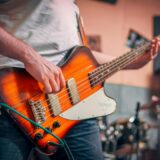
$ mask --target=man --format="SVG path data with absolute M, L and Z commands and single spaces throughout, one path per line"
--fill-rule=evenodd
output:
M 35 79 L 43 84 L 45 93 L 54 93 L 59 91 L 65 86 L 65 80 L 60 68 L 56 65 L 64 56 L 69 49 L 76 45 L 81 45 L 81 40 L 78 34 L 77 16 L 79 16 L 79 11 L 73 0 L 65 1 L 67 0 L 47 0 L 43 1 L 35 0 L 0 0 L 0 54 L 2 55 L 0 58 L 0 64 L 1 68 L 6 67 L 24 67 Z M 103 159 L 100 141 L 99 137 L 98 128 L 94 119 L 81 122 L 70 131 L 66 136 L 66 140 L 76 160 L 101 160 Z M 32 146 L 29 141 L 25 138 L 13 124 L 3 111 L 0 117 L 0 160 L 27 160 L 30 156 Z M 156 53 L 158 49 L 158 40 L 154 40 L 152 47 L 152 50 L 147 54 L 127 67 L 126 69 L 140 68 L 150 60 Z M 113 59 L 112 57 L 94 52 L 92 53 L 100 64 L 105 63 Z M 62 151 L 56 158 L 52 156 L 52 159 L 64 159 Z

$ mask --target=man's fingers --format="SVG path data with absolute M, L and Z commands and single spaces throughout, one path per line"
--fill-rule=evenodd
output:
M 65 82 L 61 69 L 57 67 L 52 69 L 52 74 L 51 72 L 49 76 L 48 76 L 50 88 L 49 87 L 48 85 L 48 87 L 49 89 L 46 90 L 50 90 L 49 91 L 54 93 L 59 91 L 64 87 L 65 83 Z
M 158 53 L 159 46 L 158 45 L 158 41 L 156 42 L 155 53 Z
M 153 39 L 152 42 L 152 44 L 156 42 L 156 39 Z
M 58 92 L 61 88 L 60 87 L 60 83 L 59 74 L 60 74 L 57 68 L 56 69 L 55 71 L 54 69 L 54 77 L 56 84 L 58 87 L 57 86 Z
M 150 51 L 150 58 L 151 60 L 154 59 L 154 58 L 155 54 L 154 56 L 155 52 L 155 45 L 156 44 L 152 43 Z
M 47 70 L 46 71 L 46 76 L 48 79 L 48 83 L 50 83 L 45 86 L 45 91 L 52 93 L 58 92 L 59 91 L 64 87 L 65 83 L 65 82 L 61 69 L 57 66 L 49 62 L 45 63 L 45 65 Z M 44 82 L 43 84 L 45 85 Z
M 60 88 L 57 83 L 55 79 L 53 78 L 55 77 L 51 77 L 49 81 L 51 86 L 52 90 L 53 93 L 57 92 L 61 89 Z
M 158 52 L 160 52 L 160 39 L 158 42 Z
M 155 38 L 153 43 L 152 44 L 153 46 L 151 47 L 155 50 L 153 51 L 155 55 L 158 53 L 160 47 L 160 43 L 159 38 Z
M 55 73 L 57 74 L 54 74 L 55 76 L 56 83 L 59 85 L 60 91 L 65 85 L 65 80 L 62 72 L 60 68 L 56 66 L 57 71 Z
M 52 88 L 49 82 L 49 80 L 46 80 L 42 82 L 44 87 L 44 91 L 47 93 L 52 93 Z
M 158 38 L 156 38 L 152 40 L 152 42 L 150 52 L 150 56 L 151 58 L 149 59 L 154 59 L 157 55 L 160 49 L 160 39 Z
M 60 68 L 48 61 L 42 57 L 40 58 L 39 58 L 35 64 L 29 63 L 25 64 L 25 67 L 28 72 L 29 73 L 38 81 L 42 84 L 43 84 L 44 92 L 48 93 L 52 93 L 60 91 L 64 86 L 65 85 L 65 81 L 62 73 Z
M 65 85 L 65 79 L 62 72 L 60 68 L 58 69 L 60 74 L 59 75 L 60 84 L 61 90 Z
M 152 44 L 152 48 L 151 51 L 152 49 L 152 54 L 154 54 L 156 50 L 156 44 L 154 44 L 156 43 Z
M 156 47 L 155 51 L 157 54 L 160 50 L 160 38 L 157 37 L 156 40 L 156 44 L 155 42 Z

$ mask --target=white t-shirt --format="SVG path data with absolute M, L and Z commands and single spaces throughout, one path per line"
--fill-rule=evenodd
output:
M 74 2 L 74 0 L 7 0 L 10 2 L 2 3 L 0 5 L 0 25 L 4 27 L 8 31 L 15 36 L 34 48 L 37 52 L 49 60 L 56 64 L 61 60 L 66 53 L 68 49 L 69 49 L 76 45 L 80 45 L 80 42 L 78 34 L 78 28 L 76 15 L 79 15 L 79 11 L 78 8 Z M 9 58 L 0 55 L 0 67 L 12 66 L 19 67 L 23 67 L 22 63 L 16 60 Z

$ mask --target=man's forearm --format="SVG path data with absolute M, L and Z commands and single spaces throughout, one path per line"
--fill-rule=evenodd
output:
M 52 63 L 48 61 L 43 57 L 39 55 L 36 51 L 26 44 L 17 39 L 5 31 L 1 28 L 0 29 L 0 54 L 1 54 L 8 57 L 16 59 L 24 63 L 24 66 L 27 72 L 31 75 L 38 81 L 42 83 L 44 87 L 44 91 L 47 93 L 57 92 L 61 90 L 65 85 L 65 80 L 62 72 L 61 69 Z
M 11 35 L 1 28 L 0 29 L 0 54 L 1 54 L 8 57 L 19 60 L 20 61 L 24 63 L 28 63 L 29 62 L 33 60 L 31 59 L 36 59 L 36 56 L 39 56 L 31 47 L 22 42 Z

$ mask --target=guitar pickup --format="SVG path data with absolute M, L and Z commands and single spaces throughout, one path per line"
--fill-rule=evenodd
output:
M 73 105 L 79 102 L 80 100 L 80 98 L 77 87 L 76 82 L 74 78 L 72 78 L 68 80 L 67 83 L 68 91 L 71 102 Z
M 47 94 L 46 96 L 48 100 L 47 101 L 52 115 L 55 116 L 59 115 L 61 112 L 61 108 L 57 94 Z

